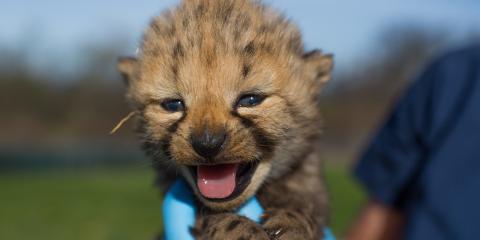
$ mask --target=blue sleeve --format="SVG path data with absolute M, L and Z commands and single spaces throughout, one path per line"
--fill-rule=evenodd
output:
M 405 94 L 398 102 L 390 116 L 374 138 L 372 142 L 360 159 L 355 169 L 355 175 L 364 186 L 372 198 L 394 207 L 401 208 L 402 204 L 421 172 L 429 158 L 441 145 L 450 129 L 461 114 L 458 109 L 465 105 L 464 101 L 469 87 L 469 82 L 473 81 L 470 75 L 476 65 L 472 66 L 472 49 L 467 49 L 448 54 L 434 62 L 410 87 Z M 476 51 L 478 57 L 480 52 L 478 47 Z
M 433 85 L 436 73 L 433 68 L 420 76 L 420 78 L 412 84 L 405 94 L 399 101 L 391 114 L 381 129 L 377 133 L 359 161 L 355 169 L 355 174 L 357 178 L 366 189 L 371 197 L 390 206 L 397 206 L 401 200 L 401 196 L 409 182 L 421 167 L 424 158 L 429 146 L 427 137 L 432 128 L 429 124 L 433 113 L 432 97 L 434 89 Z

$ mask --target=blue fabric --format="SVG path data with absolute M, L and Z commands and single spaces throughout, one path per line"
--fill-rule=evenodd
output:
M 172 186 L 165 196 L 163 204 L 163 212 L 164 232 L 166 240 L 175 240 L 179 239 L 186 240 L 194 240 L 190 233 L 189 228 L 194 225 L 195 217 L 195 206 L 194 197 L 190 189 L 183 180 L 177 180 Z M 238 214 L 249 218 L 254 221 L 259 222 L 263 210 L 256 198 L 252 198 L 243 206 L 238 210 Z M 325 236 L 324 240 L 336 240 L 329 229 L 325 229 Z
M 478 221 L 480 217 L 480 46 L 478 46 L 450 53 L 431 64 L 423 74 L 414 82 L 405 95 L 399 102 L 360 160 L 355 170 L 356 175 L 372 197 L 386 204 L 399 209 L 406 213 L 407 221 L 404 239 L 412 240 L 427 239 L 453 239 L 460 240 L 478 239 L 480 232 Z

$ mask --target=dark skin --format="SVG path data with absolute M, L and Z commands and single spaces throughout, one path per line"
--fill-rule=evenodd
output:
M 318 158 L 313 155 L 308 157 L 292 171 L 279 181 L 272 180 L 264 185 L 258 192 L 257 196 L 265 210 L 262 220 L 260 224 L 254 222 L 244 217 L 239 216 L 233 213 L 215 213 L 204 211 L 200 214 L 192 231 L 196 239 L 236 239 L 240 240 L 255 239 L 279 239 L 298 240 L 320 239 L 323 235 L 322 230 L 325 225 L 326 220 L 327 202 L 325 190 L 321 176 L 318 173 L 321 168 Z
M 362 211 L 350 228 L 346 238 L 348 240 L 399 240 L 402 236 L 402 230 L 404 223 L 404 218 L 401 212 L 386 205 L 378 201 L 370 200 L 364 207 Z

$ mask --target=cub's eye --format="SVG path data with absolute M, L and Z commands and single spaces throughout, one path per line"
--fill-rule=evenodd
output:
M 166 111 L 173 112 L 177 112 L 184 111 L 185 108 L 184 105 L 183 101 L 179 99 L 169 99 L 162 102 L 161 105 Z
M 238 100 L 237 107 L 253 107 L 259 105 L 265 98 L 266 97 L 262 95 L 252 94 L 248 94 L 243 96 Z

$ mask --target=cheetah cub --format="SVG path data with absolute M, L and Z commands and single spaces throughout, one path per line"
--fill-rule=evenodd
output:
M 127 97 L 136 111 L 139 135 L 147 154 L 151 155 L 160 176 L 173 176 L 178 172 L 188 182 L 200 205 L 195 226 L 191 231 L 197 239 L 321 239 L 327 216 L 327 196 L 321 173 L 321 164 L 313 144 L 320 133 L 317 93 L 329 79 L 332 67 L 332 57 L 317 51 L 305 51 L 299 29 L 282 15 L 257 1 L 249 0 L 183 0 L 177 7 L 154 18 L 144 33 L 138 57 L 119 58 L 118 69 L 127 81 Z M 235 214 L 234 210 L 255 195 L 265 210 L 261 224 Z

